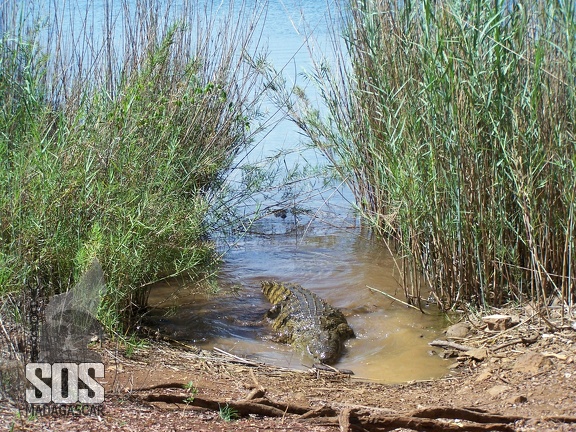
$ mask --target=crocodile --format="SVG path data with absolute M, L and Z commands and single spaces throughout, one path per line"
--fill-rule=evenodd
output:
M 343 344 L 347 339 L 355 337 L 354 331 L 348 324 L 342 312 L 332 306 L 312 292 L 296 284 L 284 284 L 274 281 L 262 281 L 262 290 L 267 299 L 274 305 L 265 316 L 271 321 L 273 329 L 278 332 L 279 342 L 289 343 L 299 351 L 312 357 L 314 361 L 326 364 L 333 364 L 338 360 L 343 350 Z

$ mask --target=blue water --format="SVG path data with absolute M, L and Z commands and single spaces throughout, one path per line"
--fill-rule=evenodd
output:
M 129 35 L 138 33 L 136 23 L 152 21 L 154 15 L 158 18 L 160 32 L 156 39 L 173 23 L 188 17 L 193 24 L 190 33 L 190 45 L 193 52 L 197 41 L 204 37 L 207 27 L 216 36 L 222 31 L 241 25 L 254 25 L 254 37 L 247 51 L 255 59 L 265 54 L 267 63 L 282 76 L 288 89 L 296 86 L 304 90 L 308 99 L 322 111 L 317 92 L 308 77 L 315 72 L 313 60 L 331 59 L 332 32 L 337 26 L 337 9 L 334 0 L 272 0 L 268 2 L 249 0 L 244 2 L 167 0 L 162 1 L 110 0 L 61 0 L 33 3 L 23 9 L 28 16 L 55 17 L 57 22 L 40 20 L 41 34 L 39 40 L 53 56 L 57 46 L 65 48 L 58 55 L 58 62 L 65 65 L 70 79 L 81 70 L 86 71 L 94 62 L 92 56 L 105 56 L 110 53 L 103 47 L 112 46 L 111 55 L 117 58 L 131 58 L 133 47 L 126 43 Z M 252 137 L 255 144 L 238 156 L 234 169 L 227 175 L 231 185 L 239 182 L 245 164 L 278 167 L 277 177 L 272 189 L 263 194 L 251 197 L 241 202 L 233 201 L 235 206 L 246 207 L 240 211 L 252 217 L 259 209 L 277 206 L 283 207 L 297 205 L 308 210 L 325 209 L 327 201 L 341 208 L 348 207 L 353 198 L 345 185 L 338 182 L 323 186 L 323 180 L 315 177 L 303 182 L 290 180 L 289 187 L 285 177 L 295 170 L 303 172 L 328 163 L 322 155 L 309 147 L 309 143 L 300 133 L 295 124 L 284 117 L 285 108 L 273 102 L 271 92 L 262 101 L 259 110 L 263 114 L 259 122 L 268 126 L 264 131 Z M 107 71 L 91 71 L 97 82 L 99 75 Z M 214 49 L 221 48 L 214 41 Z M 138 37 L 149 37 L 147 33 Z
M 261 106 L 262 121 L 275 126 L 255 137 L 255 144 L 248 154 L 241 154 L 236 162 L 240 169 L 243 163 L 267 165 L 270 158 L 282 153 L 274 162 L 281 168 L 277 181 L 266 194 L 257 194 L 238 204 L 248 217 L 243 223 L 248 232 L 234 229 L 217 239 L 223 261 L 219 281 L 223 296 L 195 295 L 196 286 L 172 284 L 155 287 L 150 296 L 150 305 L 159 307 L 153 318 L 155 324 L 174 337 L 197 343 L 205 348 L 220 347 L 237 354 L 285 366 L 300 367 L 307 362 L 293 353 L 290 347 L 276 343 L 265 337 L 270 331 L 261 319 L 269 305 L 259 291 L 260 279 L 275 279 L 301 283 L 344 311 L 358 338 L 347 342 L 347 351 L 338 366 L 354 370 L 362 378 L 392 382 L 432 378 L 445 374 L 446 364 L 438 358 L 429 356 L 427 342 L 437 337 L 442 320 L 433 314 L 423 315 L 377 294 L 367 287 L 376 288 L 402 298 L 398 283 L 398 269 L 387 249 L 360 228 L 359 220 L 353 210 L 351 192 L 339 181 L 325 184 L 324 179 L 312 176 L 305 181 L 287 184 L 283 176 L 295 168 L 326 164 L 324 157 L 310 147 L 295 125 L 282 116 L 282 110 L 268 99 Z M 258 46 L 268 53 L 267 61 L 283 75 L 288 85 L 300 86 L 323 113 L 316 91 L 307 78 L 314 70 L 310 50 L 317 61 L 324 57 L 331 60 L 331 31 L 337 26 L 333 18 L 337 13 L 334 3 L 310 0 L 271 0 L 260 22 Z M 80 40 L 83 31 L 95 35 L 94 45 L 106 34 L 107 15 L 116 23 L 115 48 L 121 53 L 131 47 L 121 45 L 122 33 L 130 30 L 122 26 L 122 15 L 136 10 L 134 1 L 60 1 L 46 3 L 45 8 L 59 7 L 59 16 L 65 31 L 58 33 L 50 26 L 46 28 L 45 40 L 61 36 L 73 44 Z M 247 19 L 229 13 L 228 2 L 190 2 L 191 6 L 206 12 L 204 18 L 216 27 L 226 20 Z M 173 2 L 169 10 L 163 9 L 164 2 L 149 1 L 150 8 L 142 8 L 140 12 L 156 8 L 158 13 L 177 17 L 185 9 L 182 2 Z M 262 2 L 247 0 L 247 11 L 255 10 Z M 240 172 L 239 168 L 228 176 L 232 183 Z

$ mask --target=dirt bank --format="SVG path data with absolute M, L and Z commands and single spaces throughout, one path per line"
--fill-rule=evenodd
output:
M 491 329 L 479 319 L 473 320 L 466 335 L 459 338 L 446 335 L 434 350 L 448 357 L 453 367 L 447 376 L 439 380 L 391 385 L 362 382 L 347 375 L 315 370 L 300 372 L 280 369 L 248 361 L 218 352 L 207 352 L 159 341 L 127 358 L 118 353 L 117 347 L 110 345 L 101 348 L 106 365 L 105 389 L 106 395 L 102 416 L 39 416 L 28 418 L 4 403 L 1 411 L 2 423 L 13 430 L 92 431 L 126 430 L 215 431 L 299 430 L 303 431 L 376 430 L 480 430 L 559 431 L 576 430 L 575 349 L 576 331 L 564 321 L 523 309 L 506 328 Z M 224 421 L 226 411 L 239 413 L 238 420 Z

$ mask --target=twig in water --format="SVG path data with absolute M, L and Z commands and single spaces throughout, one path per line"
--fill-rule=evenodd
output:
M 401 300 L 385 292 L 372 287 L 366 285 L 368 289 L 375 291 L 388 297 L 393 300 L 398 302 L 404 305 L 424 313 L 423 311 L 422 311 L 417 307 Z

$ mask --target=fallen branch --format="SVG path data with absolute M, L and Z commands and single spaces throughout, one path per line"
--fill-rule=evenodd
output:
M 266 392 L 264 388 L 255 388 L 251 390 L 251 391 L 246 397 L 244 400 L 248 401 L 250 400 L 254 400 L 260 398 L 261 398 L 265 395 L 265 391 Z
M 317 370 L 322 370 L 332 372 L 337 374 L 350 375 L 354 375 L 354 371 L 347 369 L 338 369 L 330 365 L 329 365 L 322 363 L 314 363 L 312 367 Z
M 461 351 L 469 351 L 473 349 L 472 347 L 467 346 L 459 344 L 452 342 L 440 340 L 435 340 L 431 342 L 430 341 L 429 345 L 434 346 L 445 348 L 450 348 L 455 349 Z
M 425 312 L 419 308 L 415 306 L 401 300 L 385 292 L 372 287 L 365 285 L 371 290 L 377 292 L 389 298 L 394 301 L 398 302 L 406 306 L 417 310 L 421 312 Z
M 496 346 L 496 347 L 491 348 L 492 351 L 496 351 L 512 345 L 514 345 L 518 343 L 524 343 L 525 345 L 529 345 L 536 342 L 539 338 L 540 334 L 537 333 L 535 336 L 531 337 L 522 337 L 513 339 L 509 341 Z
M 254 383 L 254 387 L 250 393 L 249 393 L 245 399 L 246 400 L 252 400 L 257 398 L 261 398 L 265 395 L 266 391 L 266 389 L 260 384 L 255 375 L 253 369 L 250 369 L 250 375 Z
M 213 351 L 214 351 L 229 358 L 232 363 L 237 363 L 248 366 L 253 366 L 257 367 L 262 366 L 262 363 L 255 362 L 235 355 L 226 351 L 223 350 L 217 347 L 213 347 Z

